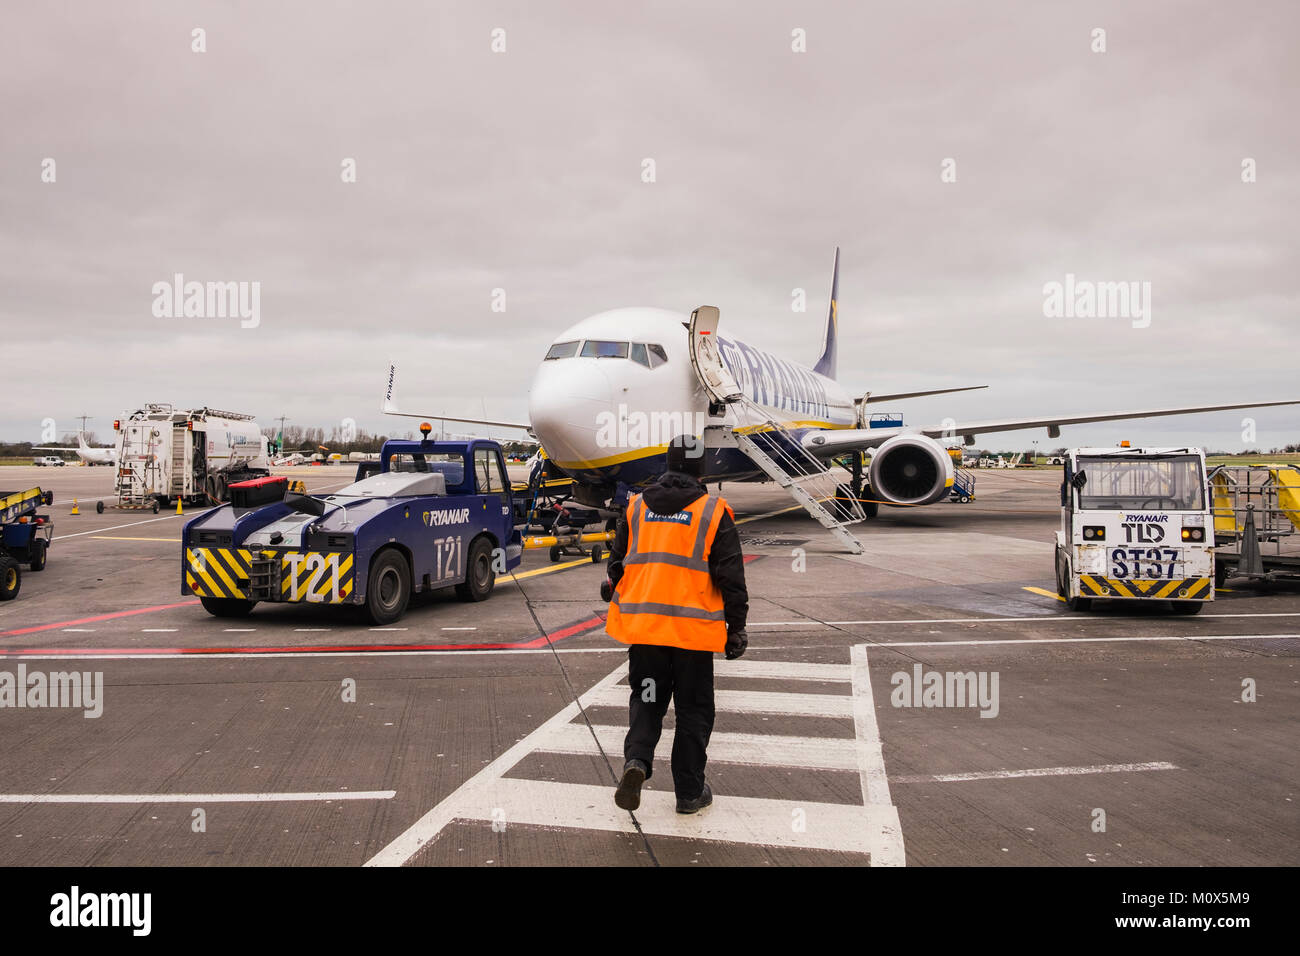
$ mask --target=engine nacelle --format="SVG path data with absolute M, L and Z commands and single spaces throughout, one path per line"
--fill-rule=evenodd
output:
M 940 501 L 949 494 L 954 478 L 954 468 L 952 458 L 944 447 L 924 434 L 897 436 L 885 442 L 873 453 L 869 474 L 871 488 L 877 498 L 889 503 L 905 505 L 923 505 Z

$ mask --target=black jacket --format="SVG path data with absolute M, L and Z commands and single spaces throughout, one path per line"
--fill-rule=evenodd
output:
M 737 529 L 732 516 L 724 512 L 708 557 L 709 573 L 722 594 L 727 629 L 733 633 L 746 627 L 748 600 L 742 551 Z M 657 514 L 671 514 L 681 510 L 708 492 L 693 476 L 671 471 L 665 473 L 655 484 L 646 488 L 643 494 L 646 506 Z M 607 575 L 616 586 L 623 575 L 623 560 L 627 551 L 629 535 L 625 511 L 617 523 L 616 536 L 611 546 Z

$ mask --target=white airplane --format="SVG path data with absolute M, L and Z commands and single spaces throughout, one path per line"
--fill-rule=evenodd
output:
M 769 474 L 736 444 L 735 434 L 768 430 L 822 460 L 872 450 L 869 473 L 853 475 L 854 491 L 870 517 L 880 504 L 918 507 L 946 499 L 954 482 L 954 466 L 946 445 L 974 445 L 975 435 L 1043 427 L 1055 439 L 1063 425 L 1134 419 L 1300 403 L 1294 400 L 1120 411 L 1028 418 L 955 421 L 920 427 L 901 425 L 871 427 L 869 405 L 917 397 L 988 387 L 984 385 L 852 396 L 837 380 L 838 253 L 836 249 L 829 311 L 819 359 L 810 367 L 717 334 L 718 309 L 704 305 L 691 315 L 657 308 L 620 308 L 587 317 L 557 336 L 538 367 L 529 395 L 529 424 L 399 413 L 391 397 L 395 372 L 391 367 L 385 413 L 523 428 L 537 437 L 552 463 L 575 480 L 575 499 L 599 508 L 663 473 L 667 441 L 681 433 L 704 436 L 706 482 L 770 481 Z
M 34 450 L 43 450 L 74 451 L 80 459 L 90 465 L 111 465 L 116 462 L 117 454 L 116 448 L 111 446 L 98 448 L 88 445 L 85 441 L 83 433 L 78 432 L 78 446 L 34 446 Z

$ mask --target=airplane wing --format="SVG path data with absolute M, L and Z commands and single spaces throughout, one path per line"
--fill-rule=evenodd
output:
M 32 450 L 70 451 L 74 452 L 79 450 L 77 446 L 32 446 Z
M 977 386 L 951 387 L 947 388 L 891 393 L 867 393 L 861 401 L 862 404 L 872 404 L 917 397 L 988 388 L 988 385 L 979 385 Z
M 446 421 L 476 424 L 498 427 L 517 428 L 531 433 L 531 425 L 527 424 L 458 417 L 436 414 L 426 414 L 404 413 L 399 410 L 393 396 L 395 386 L 396 370 L 395 365 L 390 364 L 387 389 L 381 410 L 385 415 L 422 419 L 428 421 Z
M 384 414 L 400 417 L 416 418 L 428 421 L 447 421 L 461 423 L 468 423 L 520 429 L 531 432 L 531 425 L 527 424 L 506 422 L 449 416 L 440 414 L 421 414 L 405 413 L 384 408 Z
M 1206 406 L 1110 412 L 1054 417 L 1030 418 L 942 424 L 920 428 L 902 427 L 811 431 L 801 439 L 806 449 L 817 455 L 824 457 L 873 448 L 900 434 L 923 434 L 936 439 L 954 439 L 959 437 L 968 442 L 973 441 L 974 435 L 1045 427 L 1052 438 L 1059 437 L 1060 426 L 1095 422 L 1138 419 L 1227 410 L 1300 404 L 1300 400 L 1240 403 Z

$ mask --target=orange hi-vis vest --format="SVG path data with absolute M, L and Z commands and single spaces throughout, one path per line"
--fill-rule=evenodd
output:
M 639 494 L 629 502 L 626 515 L 629 532 L 627 552 L 623 561 L 624 571 L 609 607 L 606 629 L 610 636 L 626 644 L 666 645 L 691 650 L 723 652 L 727 635 L 722 594 L 709 575 L 708 559 L 722 516 L 733 513 L 724 498 L 703 495 L 678 513 L 661 515 L 649 510 Z

